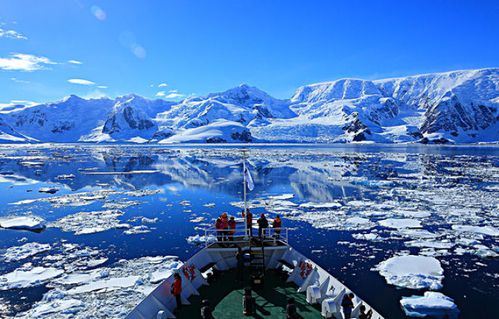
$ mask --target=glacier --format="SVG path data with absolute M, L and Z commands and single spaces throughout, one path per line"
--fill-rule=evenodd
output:
M 168 101 L 160 99 L 152 100 L 132 94 L 114 98 L 85 99 L 72 95 L 58 102 L 41 104 L 32 106 L 12 105 L 0 109 L 0 143 L 149 143 L 168 144 L 191 143 L 411 143 L 499 143 L 499 68 L 482 69 L 455 71 L 377 80 L 345 79 L 302 86 L 288 99 L 277 99 L 257 88 L 244 84 L 226 91 L 199 97 L 190 97 L 178 102 Z

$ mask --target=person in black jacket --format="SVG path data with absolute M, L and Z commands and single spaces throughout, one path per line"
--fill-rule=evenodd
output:
M 345 294 L 345 295 L 342 300 L 341 305 L 343 309 L 344 318 L 346 319 L 350 319 L 351 318 L 351 314 L 354 306 L 353 303 L 354 294 L 352 293 L 348 293 L 350 294 Z
M 293 319 L 297 318 L 297 309 L 296 307 L 294 298 L 289 298 L 286 307 L 286 319 Z
M 257 223 L 259 227 L 259 232 L 258 232 L 260 239 L 262 236 L 262 234 L 265 228 L 268 228 L 269 226 L 268 220 L 266 219 L 265 214 L 262 213 L 260 217 L 257 221 Z

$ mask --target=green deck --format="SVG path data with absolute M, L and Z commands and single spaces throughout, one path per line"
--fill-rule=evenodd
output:
M 177 318 L 200 318 L 201 301 L 207 298 L 214 309 L 213 314 L 216 319 L 231 318 L 244 318 L 243 313 L 242 304 L 243 288 L 248 284 L 241 283 L 237 283 L 235 271 L 231 270 L 222 273 L 220 277 L 208 286 L 204 286 L 199 289 L 200 295 L 189 298 L 191 305 L 184 305 L 181 311 L 177 312 Z M 293 297 L 299 314 L 302 318 L 321 318 L 320 309 L 318 306 L 314 306 L 307 304 L 304 293 L 298 293 L 296 285 L 284 282 L 274 271 L 267 271 L 265 275 L 264 286 L 258 290 L 253 290 L 253 296 L 255 297 L 257 306 L 257 314 L 253 316 L 249 316 L 246 318 L 285 318 L 285 308 L 288 298 Z

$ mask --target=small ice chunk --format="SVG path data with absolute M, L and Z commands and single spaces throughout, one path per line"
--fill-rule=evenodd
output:
M 337 202 L 318 203 L 310 202 L 306 202 L 308 203 L 303 203 L 299 205 L 300 208 L 307 209 L 324 209 L 339 208 L 343 206 L 341 204 Z
M 207 203 L 203 205 L 204 207 L 211 208 L 215 208 L 216 204 L 214 203 Z
M 402 297 L 400 303 L 406 315 L 412 317 L 427 317 L 431 316 L 433 318 L 458 318 L 459 311 L 453 299 L 439 292 L 426 291 L 422 297 L 420 296 Z
M 38 192 L 52 194 L 54 194 L 60 190 L 58 188 L 50 187 L 43 187 L 39 189 Z
M 443 273 L 443 269 L 437 259 L 432 257 L 413 255 L 407 255 L 403 256 L 394 256 L 382 262 L 375 267 L 380 273 L 386 279 L 387 283 L 401 287 L 413 289 L 420 289 L 429 288 L 435 290 L 442 288 Z
M 0 217 L 0 228 L 15 229 L 23 230 L 38 231 L 44 230 L 46 226 L 45 222 L 42 218 L 35 216 L 10 216 L 8 217 Z
M 360 240 L 374 240 L 379 238 L 379 236 L 377 234 L 373 233 L 369 233 L 365 234 L 354 234 L 351 236 L 355 239 Z
M 279 195 L 269 196 L 269 199 L 276 200 L 288 200 L 294 198 L 294 194 L 283 194 Z
M 211 235 L 206 236 L 202 235 L 192 235 L 194 236 L 190 236 L 186 239 L 189 244 L 194 244 L 209 243 L 216 242 L 217 240 L 217 238 L 215 236 Z
M 26 258 L 31 257 L 43 252 L 49 251 L 51 248 L 51 244 L 44 244 L 33 242 L 29 243 L 19 246 L 10 247 L 4 252 L 3 257 L 6 262 L 10 262 L 19 261 Z
M 141 220 L 142 223 L 145 224 L 150 224 L 157 223 L 159 219 L 156 217 L 157 218 L 152 218 L 142 217 Z
M 380 220 L 379 223 L 382 226 L 389 228 L 401 229 L 410 228 L 421 228 L 421 224 L 420 221 L 413 219 L 407 219 L 387 218 L 389 219 Z
M 206 220 L 206 218 L 202 216 L 201 216 L 194 218 L 190 220 L 189 221 L 189 222 L 194 223 L 200 223 Z

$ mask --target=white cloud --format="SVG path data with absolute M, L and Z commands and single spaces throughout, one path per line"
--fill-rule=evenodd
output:
M 0 69 L 7 70 L 20 71 L 24 71 L 28 72 L 43 69 L 48 65 L 53 64 L 58 64 L 45 57 L 41 56 L 37 56 L 28 54 L 15 53 L 6 58 L 0 58 Z
M 94 85 L 97 83 L 88 80 L 82 79 L 69 79 L 68 82 L 73 84 L 84 85 Z
M 166 87 L 169 85 L 166 83 L 161 83 L 157 86 L 160 87 Z
M 165 96 L 165 98 L 170 99 L 180 98 L 184 96 L 183 94 L 175 93 L 169 93 L 169 94 Z
M 156 96 L 159 97 L 164 97 L 166 95 L 165 91 L 160 91 L 156 93 Z
M 95 5 L 91 7 L 91 11 L 92 13 L 98 20 L 102 21 L 106 20 L 107 16 L 106 12 L 101 8 Z
M 29 84 L 30 82 L 30 81 L 18 79 L 19 78 L 11 77 L 13 78 L 9 78 L 14 82 L 24 84 Z
M 69 60 L 68 63 L 77 65 L 81 65 L 82 63 L 81 61 L 75 60 Z
M 102 89 L 107 89 L 108 87 L 109 86 L 100 85 L 96 87 Z
M 14 30 L 6 30 L 2 28 L 0 28 L 0 38 L 5 37 L 3 38 L 18 39 L 23 40 L 27 40 L 27 37 L 20 33 Z

